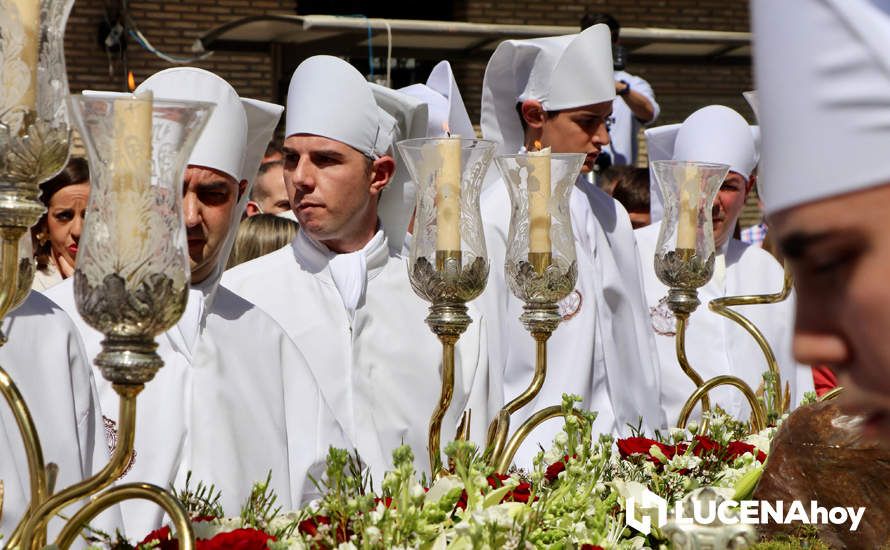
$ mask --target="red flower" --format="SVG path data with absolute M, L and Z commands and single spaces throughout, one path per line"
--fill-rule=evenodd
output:
M 197 548 L 200 550 L 266 550 L 269 540 L 274 541 L 276 538 L 260 530 L 246 528 L 248 529 L 237 529 L 229 532 L 221 533 L 208 540 L 198 541 Z
M 560 473 L 566 470 L 566 462 L 562 460 L 553 463 L 547 467 L 545 474 L 546 479 L 550 482 L 557 480 Z
M 739 441 L 734 441 L 729 443 L 726 449 L 726 461 L 733 460 L 741 456 L 747 452 L 754 454 L 756 448 L 752 445 Z M 766 460 L 766 454 L 761 451 L 757 450 L 755 455 L 758 461 L 762 463 Z
M 596 545 L 586 544 L 581 545 L 581 550 L 604 550 L 603 547 Z
M 318 535 L 318 527 L 321 525 L 330 525 L 330 520 L 327 516 L 319 515 L 302 521 L 298 524 L 298 531 L 302 534 L 314 537 Z
M 159 550 L 178 550 L 178 541 L 172 537 L 171 528 L 168 526 L 164 526 L 149 533 L 138 545 L 143 545 L 157 541 L 159 544 L 155 547 Z
M 506 495 L 503 500 L 524 503 L 528 503 L 531 496 L 531 485 L 526 482 L 522 482 Z
M 651 455 L 650 450 L 653 445 L 659 448 L 668 459 L 672 458 L 677 451 L 675 447 L 647 438 L 639 437 L 630 437 L 632 438 L 618 439 L 617 444 L 621 457 L 625 459 L 634 454 L 642 454 L 647 456 L 651 461 L 655 462 L 659 461 L 655 457 Z
M 695 456 L 700 456 L 705 453 L 712 452 L 718 452 L 720 449 L 720 444 L 716 441 L 706 436 L 702 436 L 696 435 L 694 438 L 697 443 L 692 451 Z

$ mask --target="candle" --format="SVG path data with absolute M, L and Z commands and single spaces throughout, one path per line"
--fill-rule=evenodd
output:
M 21 94 L 10 107 L 14 108 L 18 107 L 25 110 L 33 110 L 36 104 L 37 84 L 37 70 L 39 50 L 40 0 L 12 0 L 12 5 L 17 11 L 22 30 L 22 48 L 20 54 L 20 59 L 28 69 L 28 81 L 24 88 L 20 82 L 4 82 L 4 87 L 23 90 Z M 16 74 L 13 72 L 7 78 Z
M 686 168 L 685 173 L 680 185 L 677 249 L 695 249 L 696 245 L 698 210 L 698 200 L 700 192 L 699 185 L 699 175 L 697 167 L 693 165 Z
M 529 253 L 551 254 L 551 240 L 550 236 L 551 220 L 549 205 L 551 194 L 551 147 L 540 149 L 540 142 L 535 142 L 540 150 L 528 152 L 529 177 L 528 182 L 528 197 L 530 238 Z
M 114 100 L 113 127 L 114 134 L 113 149 L 114 153 L 112 170 L 113 176 L 112 188 L 115 196 L 115 210 L 117 243 L 118 251 L 123 254 L 128 250 L 141 251 L 143 239 L 148 238 L 148 229 L 142 221 L 145 205 L 146 189 L 150 186 L 152 149 L 152 122 L 153 96 L 150 91 L 131 98 Z
M 436 150 L 440 165 L 436 178 L 437 232 L 437 251 L 459 251 L 461 247 L 460 220 L 461 158 L 461 140 L 456 137 L 449 137 L 436 140 Z

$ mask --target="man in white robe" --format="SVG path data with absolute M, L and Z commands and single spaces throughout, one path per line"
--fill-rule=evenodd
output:
M 109 454 L 98 398 L 90 369 L 75 328 L 66 314 L 40 293 L 32 292 L 21 306 L 3 320 L 2 331 L 9 341 L 0 348 L 0 363 L 20 391 L 31 414 L 40 439 L 45 463 L 53 463 L 59 468 L 54 488 L 56 492 L 83 480 L 98 471 L 108 462 Z M 0 517 L 0 533 L 6 541 L 27 509 L 30 499 L 30 485 L 27 459 L 19 429 L 5 400 L 0 399 L 0 480 L 3 484 L 2 513 Z M 119 512 L 115 507 L 92 524 L 107 531 L 120 524 Z M 54 520 L 50 525 L 50 535 L 59 531 L 62 520 Z M 73 506 L 64 512 L 69 516 L 77 509 Z
M 838 382 L 845 388 L 838 401 L 843 413 L 862 417 L 853 424 L 861 428 L 864 436 L 887 448 L 890 443 L 890 300 L 888 292 L 890 185 L 890 155 L 886 155 L 890 134 L 890 6 L 886 1 L 860 0 L 754 0 L 751 5 L 756 79 L 758 83 L 759 120 L 763 135 L 763 199 L 771 234 L 791 267 L 798 296 L 793 346 L 797 361 L 828 366 L 838 374 Z
M 181 488 L 189 470 L 194 480 L 214 484 L 222 493 L 222 503 L 227 514 L 237 514 L 253 484 L 272 472 L 271 486 L 283 507 L 295 507 L 315 493 L 307 474 L 312 467 L 318 475 L 329 444 L 345 446 L 339 427 L 327 408 L 304 358 L 277 323 L 255 306 L 218 285 L 249 192 L 247 179 L 253 177 L 283 109 L 279 106 L 239 97 L 233 88 L 218 76 L 197 68 L 175 68 L 157 73 L 141 84 L 137 91 L 151 90 L 157 98 L 209 101 L 217 105 L 191 156 L 184 177 L 183 205 L 188 236 L 192 281 L 187 308 L 178 324 L 158 338 L 158 352 L 166 364 L 139 396 L 135 459 L 123 481 L 144 481 Z M 160 524 L 162 515 L 151 503 L 127 502 L 122 506 L 128 537 L 138 539 Z M 91 358 L 99 352 L 101 336 L 78 316 L 70 283 L 52 288 L 52 297 L 74 317 Z M 100 396 L 106 415 L 111 416 L 118 398 L 108 383 L 100 383 Z
M 304 351 L 325 395 L 378 484 L 392 463 L 391 452 L 402 443 L 412 446 L 418 471 L 430 472 L 427 455 L 428 424 L 440 394 L 441 345 L 425 323 L 429 305 L 414 294 L 409 281 L 405 259 L 400 254 L 411 211 L 397 208 L 394 216 L 382 215 L 387 198 L 405 206 L 403 193 L 388 184 L 397 183 L 392 152 L 396 122 L 385 109 L 397 114 L 422 108 L 422 119 L 411 125 L 425 132 L 426 109 L 419 101 L 390 90 L 372 89 L 357 70 L 341 59 L 317 55 L 304 61 L 293 74 L 288 95 L 285 146 L 285 180 L 301 230 L 290 246 L 227 271 L 222 284 L 268 311 Z M 475 411 L 485 407 L 486 352 L 482 319 L 476 317 L 457 343 L 454 398 L 443 423 L 442 443 L 453 439 L 460 413 L 470 406 Z
M 758 160 L 754 129 L 738 113 L 727 107 L 712 105 L 696 111 L 682 123 L 650 129 L 647 133 L 651 161 L 676 160 L 726 164 L 730 169 L 715 199 L 713 210 L 716 255 L 714 277 L 697 292 L 702 304 L 691 314 L 686 335 L 686 351 L 692 367 L 706 380 L 718 375 L 732 375 L 741 378 L 755 391 L 763 384 L 762 374 L 768 369 L 764 355 L 755 341 L 740 325 L 709 310 L 707 305 L 710 300 L 727 296 L 770 294 L 781 291 L 784 281 L 784 270 L 769 253 L 732 238 L 733 231 L 756 176 L 752 175 Z M 675 317 L 666 304 L 668 289 L 655 275 L 654 259 L 661 221 L 636 231 L 652 327 L 656 340 L 662 372 L 662 401 L 669 423 L 675 423 L 685 402 L 695 389 L 694 382 L 680 369 L 675 346 Z M 732 308 L 750 319 L 761 331 L 772 347 L 779 365 L 783 388 L 789 385 L 792 408 L 800 402 L 804 392 L 814 390 L 811 368 L 794 362 L 790 345 L 794 300 L 790 298 L 780 303 Z M 718 406 L 737 418 L 748 419 L 750 408 L 743 394 L 735 388 L 722 386 L 709 392 L 711 408 Z M 696 406 L 693 418 L 700 417 L 700 406 Z
M 511 424 L 514 428 L 540 408 L 560 404 L 563 392 L 582 396 L 581 406 L 599 412 L 594 428 L 598 432 L 625 433 L 629 424 L 652 430 L 666 424 L 657 398 L 660 385 L 654 345 L 646 322 L 639 262 L 629 219 L 622 206 L 580 176 L 571 194 L 571 213 L 580 275 L 574 292 L 559 305 L 565 318 L 548 343 L 548 376 L 538 397 L 515 414 Z M 499 46 L 490 60 L 484 77 L 481 118 L 483 137 L 499 142 L 499 154 L 514 154 L 538 141 L 556 153 L 587 153 L 582 173 L 590 170 L 599 152 L 610 141 L 605 126 L 615 94 L 609 29 L 604 25 L 595 25 L 576 35 L 525 40 L 508 40 Z M 532 379 L 535 364 L 534 339 L 518 322 L 522 303 L 510 295 L 501 328 L 510 344 L 504 374 L 505 401 L 509 401 L 526 388 Z M 503 270 L 509 224 L 510 203 L 504 182 L 491 176 L 481 199 L 489 253 L 492 258 L 492 282 L 506 289 Z M 562 421 L 550 421 L 534 432 L 517 454 L 517 464 L 528 466 L 540 445 L 548 448 Z

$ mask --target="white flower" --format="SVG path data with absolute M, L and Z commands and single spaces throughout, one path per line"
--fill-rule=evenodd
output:
M 381 538 L 382 534 L 379 528 L 373 526 L 369 526 L 371 527 L 366 528 L 364 533 L 369 542 L 374 543 L 378 542 Z
M 425 504 L 436 504 L 442 498 L 454 489 L 463 487 L 461 480 L 456 476 L 443 476 L 436 480 L 425 497 Z
M 554 438 L 553 442 L 555 446 L 563 446 L 567 445 L 568 441 L 568 436 L 566 432 L 560 431 Z
M 674 427 L 669 429 L 670 436 L 674 443 L 680 442 L 685 440 L 687 434 L 686 430 L 682 428 L 678 428 Z
M 415 481 L 413 485 L 411 486 L 410 490 L 410 494 L 412 498 L 417 499 L 424 495 L 424 489 L 421 484 L 420 484 Z
M 672 470 L 692 469 L 698 466 L 701 462 L 701 458 L 694 455 L 689 455 L 677 454 L 668 463 L 667 467 Z

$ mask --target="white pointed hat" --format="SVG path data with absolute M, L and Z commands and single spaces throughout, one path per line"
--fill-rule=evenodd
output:
M 136 93 L 151 90 L 156 98 L 206 101 L 216 103 L 216 107 L 200 137 L 189 160 L 189 165 L 204 166 L 218 170 L 231 176 L 237 181 L 247 180 L 248 186 L 241 195 L 238 203 L 232 212 L 226 239 L 221 246 L 214 272 L 199 285 L 205 296 L 206 308 L 210 306 L 233 244 L 239 221 L 247 201 L 263 155 L 283 112 L 283 107 L 267 102 L 239 97 L 232 86 L 220 77 L 206 70 L 189 67 L 177 67 L 158 72 L 147 79 L 136 89 Z
M 607 25 L 599 24 L 590 27 L 578 34 L 525 40 L 507 40 L 498 46 L 487 65 L 483 82 L 481 124 L 484 138 L 499 142 L 498 154 L 514 154 L 522 147 L 524 137 L 521 123 L 515 105 L 527 99 L 538 99 L 546 111 L 576 108 L 613 100 L 615 96 L 614 74 L 611 50 L 611 36 Z
M 136 89 L 136 93 L 151 90 L 156 98 L 205 101 L 215 103 L 215 108 L 190 157 L 189 164 L 213 168 L 229 175 L 238 181 L 254 179 L 257 167 L 252 165 L 258 149 L 261 155 L 280 117 L 283 108 L 273 104 L 240 98 L 230 84 L 218 76 L 206 70 L 190 67 L 177 67 L 158 72 L 147 79 Z M 250 120 L 244 106 L 248 102 L 256 106 L 262 106 L 263 116 L 252 116 Z
M 645 130 L 650 163 L 659 160 L 673 160 L 725 164 L 730 166 L 730 170 L 739 173 L 748 180 L 759 159 L 754 135 L 760 133 L 734 110 L 720 105 L 712 105 L 700 109 L 691 114 L 682 124 L 673 124 Z M 650 213 L 654 213 L 653 220 L 663 218 L 662 196 L 653 177 L 650 177 Z
M 385 155 L 392 145 L 391 140 L 392 121 L 378 107 L 370 87 L 364 77 L 349 63 L 339 58 L 326 55 L 319 55 L 308 58 L 299 65 L 293 74 L 289 85 L 286 114 L 286 137 L 297 134 L 317 135 L 345 143 L 372 159 Z
M 398 91 L 374 84 L 368 84 L 378 105 L 392 121 L 392 126 L 388 132 L 396 163 L 396 170 L 382 194 L 378 207 L 378 216 L 386 234 L 389 246 L 394 250 L 401 251 L 415 203 L 415 186 L 411 181 L 407 168 L 394 144 L 399 140 L 425 137 L 427 130 L 427 105 L 418 99 Z
M 450 63 L 446 60 L 438 63 L 431 72 L 425 84 L 413 84 L 399 90 L 404 93 L 420 100 L 427 104 L 429 112 L 426 137 L 441 137 L 446 135 L 445 127 L 454 136 L 469 138 L 475 137 L 475 132 L 458 87 L 456 83 Z
M 761 175 L 766 181 L 762 198 L 767 214 L 809 202 L 890 183 L 890 83 L 890 4 L 885 0 L 785 0 L 781 2 L 754 0 L 752 4 L 755 74 L 758 87 L 759 120 L 763 133 L 763 166 Z

